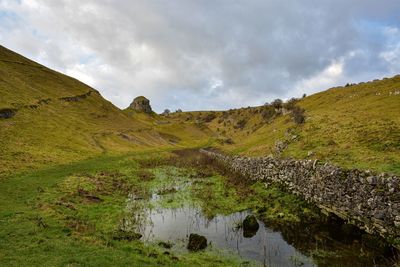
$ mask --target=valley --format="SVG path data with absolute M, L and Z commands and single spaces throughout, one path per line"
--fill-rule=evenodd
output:
M 400 148 L 400 76 L 334 88 L 312 95 L 286 101 L 275 100 L 262 106 L 218 111 L 181 111 L 159 114 L 152 111 L 149 100 L 144 97 L 137 97 L 128 108 L 121 110 L 103 98 L 98 91 L 72 78 L 49 69 L 5 48 L 0 48 L 0 266 L 354 266 L 398 266 L 398 239 L 386 239 L 375 232 L 367 233 L 348 221 L 320 208 L 312 201 L 278 183 L 269 184 L 263 180 L 257 181 L 200 152 L 200 148 L 215 151 L 223 155 L 245 158 L 268 157 L 278 160 L 292 159 L 301 160 L 363 172 L 388 173 L 393 179 L 391 196 L 384 200 L 391 206 L 385 212 L 397 218 L 399 200 Z M 204 237 L 207 241 L 191 246 L 192 233 Z M 375 196 L 380 197 L 386 189 L 372 183 Z M 252 220 L 254 231 L 248 231 L 245 220 Z M 311 173 L 311 179 L 324 179 Z

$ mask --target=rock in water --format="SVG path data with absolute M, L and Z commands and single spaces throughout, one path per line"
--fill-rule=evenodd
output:
M 207 239 L 203 236 L 196 234 L 190 234 L 189 238 L 189 242 L 187 248 L 191 251 L 197 251 L 205 249 L 207 246 Z
M 243 236 L 246 238 L 250 238 L 254 236 L 257 232 L 259 228 L 259 224 L 258 224 L 257 220 L 254 215 L 248 215 L 244 220 L 242 225 L 243 227 Z
M 138 96 L 140 97 L 136 97 L 130 105 L 129 108 L 134 110 L 137 111 L 148 113 L 152 113 L 153 112 L 151 107 L 150 105 L 150 101 L 146 98 L 143 96 Z

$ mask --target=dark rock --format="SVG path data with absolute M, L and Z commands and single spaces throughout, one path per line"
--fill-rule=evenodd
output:
M 136 97 L 131 104 L 130 103 L 129 109 L 133 109 L 133 110 L 147 113 L 151 113 L 153 112 L 151 107 L 150 105 L 150 101 L 146 98 L 143 96 L 138 96 L 140 97 Z
M 196 234 L 190 234 L 189 238 L 189 242 L 187 246 L 187 249 L 191 251 L 197 251 L 205 249 L 207 246 L 207 239 L 203 236 Z
M 15 115 L 17 111 L 16 109 L 4 108 L 5 109 L 0 109 L 0 120 L 1 118 L 6 119 L 11 118 Z
M 253 215 L 248 215 L 244 220 L 242 224 L 243 230 L 243 236 L 246 238 L 250 238 L 254 236 L 257 232 L 259 228 L 259 225 L 255 216 Z

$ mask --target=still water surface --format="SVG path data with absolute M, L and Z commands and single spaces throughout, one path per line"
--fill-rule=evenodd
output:
M 284 240 L 281 234 L 272 230 L 267 227 L 260 221 L 258 222 L 260 226 L 258 231 L 250 238 L 243 237 L 243 229 L 237 226 L 250 214 L 248 211 L 234 213 L 226 216 L 219 215 L 211 219 L 206 219 L 198 209 L 190 207 L 183 207 L 176 209 L 160 209 L 148 210 L 147 216 L 148 220 L 146 224 L 142 225 L 141 232 L 143 235 L 142 239 L 146 241 L 166 240 L 178 244 L 184 245 L 190 233 L 195 233 L 205 236 L 211 246 L 221 249 L 227 249 L 235 252 L 244 258 L 256 260 L 263 263 L 268 266 L 316 266 L 309 258 L 302 254 Z

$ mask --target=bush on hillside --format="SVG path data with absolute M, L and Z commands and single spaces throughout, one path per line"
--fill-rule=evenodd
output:
M 203 119 L 202 118 L 203 122 L 209 123 L 209 122 L 213 121 L 216 117 L 215 113 L 208 113 Z
M 276 99 L 270 104 L 276 109 L 281 109 L 283 104 L 283 101 L 280 99 Z
M 244 119 L 240 119 L 242 120 L 238 121 L 234 128 L 239 129 L 243 129 L 247 123 L 248 122 Z
M 270 121 L 276 114 L 275 109 L 271 106 L 269 105 L 264 107 L 261 114 L 263 119 L 266 121 Z
M 298 99 L 296 98 L 291 98 L 291 99 L 287 101 L 287 102 L 283 104 L 283 107 L 288 110 L 293 110 L 295 108 L 296 104 L 298 101 Z
M 296 106 L 292 109 L 292 114 L 294 121 L 296 124 L 300 124 L 304 123 L 305 119 L 305 114 L 304 116 L 305 110 L 303 108 Z

